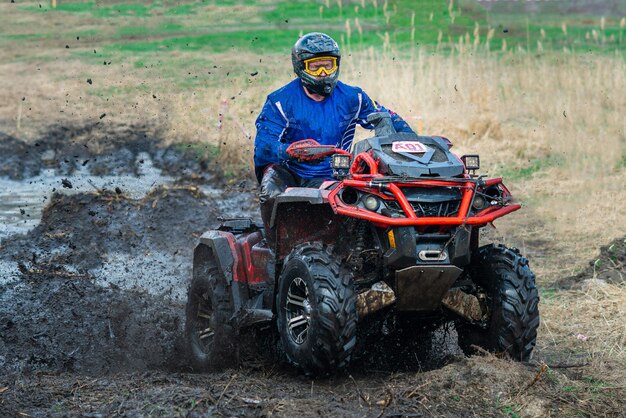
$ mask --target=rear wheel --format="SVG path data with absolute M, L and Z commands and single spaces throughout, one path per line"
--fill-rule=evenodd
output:
M 276 303 L 278 316 L 277 324 L 283 348 L 289 361 L 308 374 L 326 374 L 345 367 L 349 362 L 356 340 L 357 313 L 356 308 L 356 296 L 350 274 L 341 267 L 339 258 L 333 254 L 330 248 L 318 243 L 309 243 L 297 246 L 286 259 L 280 279 Z
M 538 307 L 539 298 L 534 275 L 528 265 L 528 260 L 520 255 L 518 250 L 499 245 L 489 245 L 481 248 L 478 262 L 471 271 L 473 280 L 487 292 L 486 303 L 490 316 L 485 328 L 459 321 L 457 325 L 459 346 L 468 355 L 476 350 L 471 346 L 476 346 L 492 352 L 507 353 L 513 360 L 528 361 L 536 344 L 537 330 L 540 322 Z
M 218 369 L 236 364 L 238 354 L 235 330 L 231 322 L 233 311 L 233 306 L 229 288 L 224 277 L 220 272 L 211 254 L 209 254 L 199 266 L 194 266 L 194 272 L 192 282 L 188 294 L 188 299 L 186 307 L 186 321 L 185 328 L 186 340 L 192 367 L 196 370 L 201 371 Z

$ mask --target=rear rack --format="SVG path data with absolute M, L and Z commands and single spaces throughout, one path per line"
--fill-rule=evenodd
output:
M 262 226 L 257 224 L 250 218 L 245 218 L 241 217 L 235 218 L 225 218 L 219 217 L 217 218 L 221 223 L 217 230 L 237 233 L 244 233 L 256 231 L 262 229 Z

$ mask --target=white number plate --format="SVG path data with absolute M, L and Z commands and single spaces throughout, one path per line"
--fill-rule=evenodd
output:
M 424 153 L 428 151 L 428 149 L 425 145 L 418 141 L 398 141 L 392 143 L 392 152 L 419 153 Z

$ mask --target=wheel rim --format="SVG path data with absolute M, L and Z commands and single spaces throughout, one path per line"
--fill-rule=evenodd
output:
M 285 307 L 286 315 L 286 323 L 288 334 L 293 342 L 300 345 L 306 341 L 310 324 L 311 310 L 311 305 L 309 297 L 309 292 L 305 282 L 301 277 L 296 277 L 290 284 L 287 294 Z
M 206 293 L 198 296 L 196 307 L 192 335 L 197 347 L 206 355 L 209 351 L 213 344 L 214 338 L 214 332 L 211 321 L 212 315 L 212 310 L 209 295 Z

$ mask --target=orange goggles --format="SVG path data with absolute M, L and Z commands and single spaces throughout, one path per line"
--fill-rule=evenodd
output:
M 337 62 L 337 57 L 328 56 L 326 57 L 317 57 L 308 59 L 303 61 L 305 65 L 304 71 L 309 74 L 316 77 L 321 76 L 324 72 L 327 76 L 332 74 L 338 69 Z

